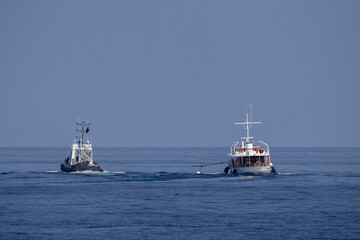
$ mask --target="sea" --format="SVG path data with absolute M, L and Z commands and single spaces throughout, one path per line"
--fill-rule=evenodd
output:
M 266 176 L 250 176 L 226 175 L 223 171 L 227 164 L 216 164 L 228 160 L 228 148 L 205 147 L 201 148 L 155 148 L 151 147 L 125 148 L 94 148 L 94 158 L 105 171 L 101 173 L 91 172 L 62 173 L 59 166 L 70 153 L 70 148 L 33 148 L 1 147 L 0 152 L 0 239 L 258 239 L 360 239 L 360 148 L 271 148 L 271 159 L 278 173 Z M 214 164 L 200 169 L 199 165 Z

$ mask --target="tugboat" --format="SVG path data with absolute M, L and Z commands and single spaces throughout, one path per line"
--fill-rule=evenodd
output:
M 272 173 L 276 173 L 276 169 L 270 161 L 270 150 L 268 144 L 262 141 L 257 141 L 261 144 L 258 146 L 249 140 L 253 138 L 252 136 L 251 138 L 249 132 L 252 124 L 259 124 L 262 122 L 253 122 L 248 120 L 248 113 L 246 113 L 246 122 L 238 122 L 233 124 L 239 125 L 243 125 L 246 130 L 246 137 L 242 137 L 241 144 L 240 146 L 240 141 L 235 141 L 231 146 L 229 155 L 230 159 L 228 162 L 228 166 L 223 170 L 227 174 L 232 174 L 267 175 Z M 251 111 L 251 104 L 250 106 L 250 113 Z
M 61 171 L 66 172 L 89 171 L 94 171 L 103 172 L 99 165 L 93 160 L 93 156 L 92 145 L 88 140 L 84 144 L 84 134 L 88 134 L 89 130 L 90 123 L 84 123 L 84 121 L 81 123 L 77 122 L 76 125 L 81 126 L 81 130 L 77 129 L 75 130 L 81 133 L 81 137 L 76 137 L 72 145 L 71 150 L 70 156 L 66 158 L 63 164 L 61 164 Z

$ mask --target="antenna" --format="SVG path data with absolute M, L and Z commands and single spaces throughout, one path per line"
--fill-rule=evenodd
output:
M 252 104 L 249 104 L 250 114 L 250 121 L 252 121 Z
M 76 129 L 76 131 L 81 132 L 82 136 L 81 134 L 80 142 L 81 146 L 83 145 L 84 133 L 86 133 L 84 134 L 88 133 L 89 129 L 88 131 L 88 125 L 89 127 L 90 123 L 85 123 L 84 121 L 80 122 L 78 118 L 78 123 L 77 121 L 76 125 L 81 126 L 81 131 L 80 129 Z M 85 127 L 87 127 L 86 129 L 85 131 Z
M 249 131 L 251 127 L 252 124 L 259 124 L 262 122 L 254 122 L 250 121 L 249 123 L 248 114 L 247 112 L 246 115 L 246 122 L 238 122 L 233 124 L 238 125 L 244 125 L 245 130 L 246 128 L 246 133 L 247 133 L 246 137 L 241 137 L 244 139 L 246 139 L 246 142 L 249 142 L 249 139 L 254 137 L 250 137 Z

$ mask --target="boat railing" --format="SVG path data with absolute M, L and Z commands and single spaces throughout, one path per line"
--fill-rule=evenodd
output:
M 260 148 L 262 149 L 251 149 L 256 152 L 254 153 L 257 154 L 265 155 L 269 154 L 269 149 L 265 148 Z M 232 152 L 233 154 L 237 153 L 241 153 L 241 152 L 245 153 L 250 150 L 248 150 L 245 148 L 237 148 Z
M 255 160 L 253 156 L 251 160 L 251 157 L 250 159 L 246 157 L 236 158 L 232 158 L 230 162 L 229 160 L 229 165 L 236 167 L 263 167 L 270 166 L 270 158 L 265 156 L 260 156 Z
M 270 163 L 266 162 L 259 162 L 253 163 L 247 162 L 243 164 L 242 163 L 240 167 L 265 167 L 270 165 Z
M 231 146 L 230 150 L 230 154 L 232 155 L 236 153 L 236 147 L 239 143 L 239 141 L 235 141 Z

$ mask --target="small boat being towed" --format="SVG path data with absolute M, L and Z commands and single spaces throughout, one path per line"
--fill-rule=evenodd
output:
M 262 141 L 258 141 L 262 146 L 256 146 L 249 140 L 254 137 L 249 137 L 249 131 L 252 124 L 258 124 L 262 122 L 249 122 L 247 112 L 246 117 L 246 122 L 239 122 L 234 124 L 244 125 L 247 134 L 246 137 L 242 137 L 241 144 L 239 147 L 240 141 L 236 141 L 231 145 L 229 156 L 231 157 L 228 162 L 228 166 L 223 170 L 227 174 L 242 174 L 261 175 L 265 175 L 273 173 L 276 173 L 276 169 L 270 161 L 270 150 L 268 144 Z
M 77 129 L 75 130 L 82 133 L 81 137 L 76 137 L 72 145 L 71 150 L 70 156 L 66 158 L 63 164 L 61 164 L 61 171 L 66 172 L 89 171 L 96 171 L 103 172 L 99 165 L 93 160 L 93 156 L 92 145 L 88 140 L 84 144 L 84 134 L 88 134 L 89 130 L 90 123 L 86 123 L 82 122 L 82 123 L 77 122 L 76 125 L 81 125 L 82 129 L 81 130 Z M 86 131 L 85 129 L 86 126 Z

